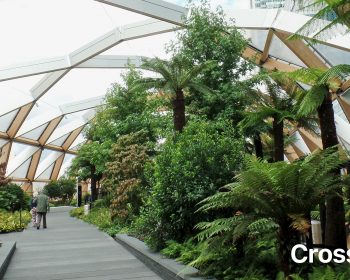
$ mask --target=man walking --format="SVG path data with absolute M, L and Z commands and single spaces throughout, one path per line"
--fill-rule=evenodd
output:
M 37 224 L 36 224 L 38 231 L 40 228 L 41 220 L 43 217 L 43 228 L 47 228 L 46 219 L 46 214 L 49 210 L 49 198 L 43 193 L 41 191 L 37 197 L 37 205 L 36 209 L 37 213 L 37 218 L 36 220 Z

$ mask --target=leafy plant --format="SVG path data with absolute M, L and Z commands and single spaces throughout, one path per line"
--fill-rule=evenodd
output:
M 322 144 L 324 149 L 338 145 L 339 143 L 336 131 L 335 116 L 333 106 L 333 97 L 340 89 L 340 82 L 344 77 L 350 73 L 350 66 L 341 64 L 333 67 L 327 70 L 317 69 L 300 69 L 289 74 L 284 74 L 295 80 L 307 84 L 312 85 L 310 89 L 305 91 L 301 98 L 300 106 L 298 115 L 307 115 L 312 112 L 317 112 L 319 120 Z M 321 223 L 325 229 L 323 233 L 324 237 L 323 239 L 326 246 L 346 249 L 345 215 L 344 204 L 342 197 L 342 191 L 340 188 L 337 195 L 327 197 L 326 208 L 320 204 L 321 218 Z M 333 176 L 340 176 L 340 168 L 333 170 Z
M 150 161 L 147 151 L 147 142 L 148 140 L 145 131 L 139 131 L 139 132 L 121 136 L 116 143 L 112 146 L 111 155 L 111 159 L 106 165 L 107 169 L 103 180 L 104 188 L 108 190 L 112 197 L 110 206 L 112 219 L 118 219 L 125 222 L 139 213 L 139 210 L 142 204 L 142 199 L 147 187 L 147 183 L 144 174 L 145 165 Z
M 246 160 L 246 170 L 236 176 L 237 182 L 226 186 L 227 191 L 218 193 L 202 201 L 199 211 L 209 212 L 215 210 L 231 209 L 232 213 L 230 217 L 217 219 L 211 222 L 198 223 L 197 228 L 201 230 L 197 237 L 201 240 L 206 240 L 210 242 L 236 242 L 245 236 L 253 236 L 257 233 L 275 229 L 278 245 L 279 268 L 288 275 L 290 271 L 290 258 L 289 253 L 293 245 L 298 242 L 299 235 L 307 233 L 310 227 L 309 214 L 320 202 L 324 200 L 326 195 L 332 195 L 342 184 L 340 177 L 331 176 L 333 170 L 341 165 L 338 152 L 334 152 L 334 148 L 323 151 L 319 151 L 310 155 L 303 160 L 288 164 L 284 162 L 268 163 L 251 157 Z
M 70 215 L 71 217 L 75 217 L 81 219 L 84 215 L 84 207 L 77 207 L 79 208 L 75 208 L 71 210 L 70 211 Z
M 44 188 L 44 192 L 52 199 L 61 199 L 62 201 L 60 204 L 64 205 L 68 203 L 72 199 L 74 194 L 75 194 L 76 190 L 75 180 L 63 177 L 58 180 L 50 182 Z
M 350 26 L 350 11 L 349 4 L 348 0 L 315 0 L 308 2 L 303 1 L 305 0 L 294 0 L 296 5 L 298 9 L 303 11 L 312 10 L 314 14 L 311 18 L 290 37 L 291 39 L 304 38 L 308 36 L 312 36 L 311 42 L 316 43 L 320 40 L 328 39 L 333 37 L 337 34 L 345 34 L 349 32 Z M 329 20 L 329 15 L 334 15 L 333 19 Z
M 269 131 L 273 138 L 273 161 L 284 161 L 284 148 L 286 138 L 284 134 L 284 130 L 288 124 L 294 124 L 309 130 L 314 130 L 316 126 L 316 119 L 308 115 L 301 116 L 297 114 L 299 107 L 298 99 L 301 92 L 300 88 L 296 86 L 286 86 L 283 82 L 279 75 L 272 75 L 276 80 L 271 79 L 270 75 L 267 75 L 263 72 L 246 81 L 248 88 L 246 92 L 248 97 L 252 100 L 252 104 L 246 109 L 245 117 L 240 124 L 244 130 L 252 130 L 255 137 L 257 133 L 266 132 L 269 121 L 272 122 L 270 131 Z M 264 91 L 260 88 L 254 89 L 257 86 L 264 87 Z
M 6 185 L 1 187 L 0 190 L 0 209 L 3 209 L 8 210 L 13 212 L 21 209 L 28 209 L 29 201 L 29 197 L 24 192 L 21 188 L 21 187 L 16 184 L 10 183 Z
M 154 161 L 154 166 L 147 172 L 150 176 L 150 182 L 153 186 L 150 196 L 142 212 L 137 225 L 143 235 L 147 235 L 147 243 L 153 247 L 162 248 L 166 240 L 182 241 L 194 233 L 194 227 L 196 223 L 209 217 L 200 213 L 194 213 L 197 208 L 196 204 L 206 197 L 215 193 L 219 187 L 229 182 L 240 167 L 242 144 L 242 140 L 236 138 L 235 132 L 228 121 L 216 122 L 207 122 L 198 120 L 189 122 L 183 133 L 178 135 L 175 140 L 169 137 Z
M 26 228 L 28 224 L 31 220 L 31 216 L 29 212 L 27 211 L 22 211 L 22 213 L 18 212 L 19 211 L 13 212 L 8 212 L 1 210 L 0 211 L 0 233 L 6 233 L 16 231 L 20 231 Z M 20 215 L 22 216 L 20 219 Z
M 174 40 L 168 47 L 168 51 L 175 55 L 180 55 L 185 57 L 189 60 L 191 64 L 196 65 L 210 61 L 217 61 L 216 65 L 205 71 L 198 78 L 199 82 L 211 89 L 211 92 L 202 92 L 195 89 L 191 90 L 186 97 L 186 105 L 189 113 L 203 116 L 211 120 L 222 118 L 230 119 L 234 125 L 240 121 L 246 104 L 246 99 L 239 82 L 239 78 L 248 72 L 252 65 L 247 61 L 242 59 L 241 55 L 246 48 L 248 43 L 240 32 L 228 18 L 220 6 L 215 10 L 211 9 L 210 5 L 211 1 L 196 1 L 200 5 L 190 4 L 191 13 L 185 20 L 184 25 L 186 27 L 177 33 L 177 40 Z
M 289 276 L 289 279 L 296 280 L 301 280 L 305 279 L 312 280 L 345 280 L 350 278 L 350 271 L 347 265 L 342 266 L 338 267 L 335 269 L 329 266 L 321 267 L 314 267 L 312 272 L 310 273 L 305 277 L 303 277 L 298 274 L 294 274 Z M 278 280 L 280 279 L 283 280 L 285 279 L 282 273 L 277 279 Z
M 211 90 L 196 79 L 207 70 L 215 66 L 217 62 L 208 60 L 201 63 L 192 63 L 185 57 L 181 55 L 176 55 L 168 61 L 157 58 L 146 60 L 141 67 L 145 70 L 154 72 L 160 75 L 162 77 L 152 78 L 142 78 L 136 82 L 136 88 L 140 87 L 152 89 L 157 89 L 162 91 L 166 94 L 170 94 L 171 103 L 172 103 L 171 107 L 173 111 L 173 122 L 175 131 L 182 132 L 186 122 L 185 117 L 185 91 L 194 89 L 201 93 L 206 94 Z

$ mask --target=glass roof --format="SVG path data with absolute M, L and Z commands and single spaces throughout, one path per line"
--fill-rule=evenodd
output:
M 185 0 L 171 0 L 161 3 L 166 12 L 157 15 L 150 11 L 147 16 L 136 4 L 139 0 L 125 1 L 126 5 L 134 5 L 135 12 L 92 0 L 0 0 L 0 26 L 7 27 L 0 29 L 1 48 L 0 61 L 0 147 L 10 147 L 8 168 L 7 174 L 27 182 L 33 182 L 40 187 L 42 181 L 55 179 L 52 174 L 55 164 L 65 156 L 59 171 L 60 177 L 70 164 L 81 144 L 86 141 L 80 131 L 89 122 L 96 112 L 95 108 L 103 103 L 103 97 L 112 83 L 121 81 L 120 75 L 124 70 L 128 57 L 140 62 L 140 57 L 152 57 L 169 58 L 164 46 L 176 38 L 173 29 L 178 24 L 176 10 L 186 12 L 180 7 L 176 7 L 169 3 L 184 5 Z M 234 1 L 212 1 L 213 6 L 219 2 L 251 44 L 253 51 L 243 57 L 250 58 L 266 50 L 268 58 L 260 64 L 262 68 L 268 64 L 271 70 L 283 66 L 282 70 L 292 70 L 296 67 L 310 67 L 315 60 L 326 67 L 343 63 L 350 63 L 350 35 L 339 36 L 311 47 L 307 41 L 293 48 L 294 43 L 284 40 L 284 36 L 296 31 L 309 17 L 276 9 L 237 10 L 228 8 L 247 7 L 248 0 Z M 350 103 L 350 98 L 344 93 L 344 105 L 335 100 L 334 107 L 339 129 L 348 129 L 348 117 L 343 107 Z M 306 153 L 310 152 L 301 135 L 296 131 L 296 145 L 300 151 Z M 70 148 L 62 147 L 74 130 L 79 135 L 69 143 Z M 348 135 L 342 131 L 338 134 L 343 142 L 350 143 Z M 28 170 L 32 164 L 36 164 L 34 177 L 28 177 Z M 121 28 L 109 34 L 112 29 L 134 23 L 132 28 Z M 119 32 L 127 39 L 122 42 L 114 36 Z M 301 49 L 312 51 L 306 59 Z M 149 19 L 152 25 L 146 24 L 134 24 Z M 271 44 L 268 40 L 268 32 L 273 32 Z M 148 0 L 143 4 L 147 5 L 156 0 Z M 78 53 L 71 53 L 79 49 Z
M 146 19 L 147 17 L 121 9 L 117 9 L 111 6 L 102 4 L 96 1 L 88 0 L 31 0 L 30 2 L 26 0 L 2 0 L 0 3 L 0 26 L 6 26 L 12 28 L 2 28 L 0 33 L 2 45 L 0 55 L 0 66 L 43 58 L 64 55 L 78 48 L 115 27 L 124 25 Z

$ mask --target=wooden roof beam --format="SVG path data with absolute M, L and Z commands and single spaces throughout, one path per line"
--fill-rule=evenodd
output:
M 320 57 L 315 54 L 303 41 L 299 39 L 293 40 L 288 40 L 288 37 L 292 34 L 287 32 L 281 31 L 275 31 L 275 35 L 297 56 L 304 64 L 310 68 L 328 69 L 329 68 L 324 61 L 322 61 Z
M 57 180 L 61 169 L 62 167 L 65 156 L 65 154 L 62 154 L 56 161 L 52 171 L 50 179 L 53 180 Z

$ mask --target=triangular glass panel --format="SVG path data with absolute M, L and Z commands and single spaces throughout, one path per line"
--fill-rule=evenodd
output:
M 18 112 L 18 109 L 16 109 L 0 117 L 0 131 L 2 132 L 6 132 L 10 126 L 16 116 Z
M 48 123 L 46 123 L 42 125 L 20 136 L 22 137 L 34 140 L 38 140 L 42 134 L 45 130 L 48 125 Z
M 32 157 L 26 160 L 26 161 L 10 174 L 9 175 L 10 177 L 19 178 L 26 178 L 27 173 L 31 162 Z
M 52 164 L 44 171 L 35 179 L 38 179 L 46 180 L 50 179 L 55 163 L 55 162 Z
M 63 145 L 63 144 L 68 137 L 70 133 L 69 133 L 67 134 L 66 134 L 55 140 L 49 143 L 49 144 L 57 146 L 59 146 Z

